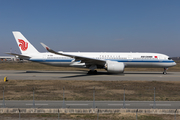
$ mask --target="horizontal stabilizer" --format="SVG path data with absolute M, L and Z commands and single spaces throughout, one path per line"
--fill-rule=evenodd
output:
M 31 58 L 28 56 L 18 54 L 14 53 L 5 53 L 7 54 L 16 56 L 21 59 L 26 59 L 27 60 Z

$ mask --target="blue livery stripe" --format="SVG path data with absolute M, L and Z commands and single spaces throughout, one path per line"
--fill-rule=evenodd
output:
M 140 60 L 116 60 L 119 62 L 139 62 L 137 63 L 141 62 L 152 63 L 173 63 L 175 61 L 156 61 L 158 60 L 155 61 L 151 60 L 153 61 L 147 60 L 146 61 Z
M 30 59 L 30 61 L 37 62 L 72 62 L 73 59 L 66 59 L 68 60 L 62 59 L 53 60 L 45 59 Z
M 136 63 L 134 62 L 140 63 L 138 62 L 151 63 L 172 63 L 175 61 L 171 60 L 121 60 L 117 59 L 119 60 L 111 59 L 106 59 L 108 60 L 120 62 L 131 62 Z M 30 61 L 37 62 L 71 62 L 75 59 L 30 59 Z M 75 62 L 79 62 L 81 61 L 77 61 Z

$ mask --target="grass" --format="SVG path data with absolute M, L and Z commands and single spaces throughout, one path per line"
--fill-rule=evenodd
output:
M 76 70 L 88 70 L 86 69 L 81 68 L 67 67 L 61 67 L 51 66 L 43 64 L 32 62 L 0 62 L 0 70 L 42 70 L 49 71 L 47 70 L 56 71 L 64 71 L 73 70 L 71 71 Z
M 131 120 L 135 120 L 136 118 L 136 114 L 132 113 L 116 113 L 114 114 L 99 114 L 98 117 L 99 120 Z M 97 118 L 97 114 L 60 114 L 60 116 L 59 116 L 61 120 L 65 119 L 72 120 L 96 120 Z M 30 118 L 34 120 L 42 120 L 49 119 L 54 120 L 58 119 L 58 114 L 38 114 L 40 113 L 34 114 L 25 114 L 21 113 L 21 119 L 30 119 Z M 137 119 L 140 120 L 170 120 L 174 119 L 174 115 L 169 115 L 147 114 L 137 114 Z M 0 119 L 19 119 L 19 114 L 0 114 Z M 178 115 L 176 115 L 176 118 L 177 120 L 180 119 L 180 116 Z
M 68 81 L 60 80 L 26 80 L 10 80 L 6 83 L 1 80 L 0 81 L 0 86 L 1 90 L 5 85 L 5 100 L 32 100 L 33 98 L 33 89 L 35 86 L 35 100 L 62 100 L 63 98 L 63 87 L 65 87 L 65 99 L 68 100 L 93 100 L 93 91 L 95 86 L 95 94 L 96 100 L 113 100 L 111 101 L 119 100 L 123 100 L 124 89 L 125 87 L 126 99 L 126 100 L 133 101 L 131 100 L 140 101 L 153 101 L 154 91 L 154 87 L 156 87 L 156 100 L 159 101 L 179 101 L 180 99 L 180 94 L 179 96 L 180 91 L 179 86 L 180 86 L 180 82 L 174 82 L 176 81 L 170 82 L 148 81 L 89 81 L 84 81 L 72 80 Z M 0 92 L 0 98 L 2 101 L 3 97 L 3 92 Z

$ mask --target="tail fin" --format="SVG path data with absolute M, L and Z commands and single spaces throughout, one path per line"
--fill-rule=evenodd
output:
M 20 33 L 22 32 L 14 31 L 13 30 L 13 34 L 15 38 L 20 50 L 23 55 L 26 55 L 34 53 L 39 53 L 33 45 Z

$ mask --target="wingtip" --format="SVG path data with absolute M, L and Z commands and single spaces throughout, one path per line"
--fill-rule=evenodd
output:
M 12 33 L 21 33 L 18 31 L 12 31 Z
M 47 50 L 51 49 L 48 47 L 48 46 L 41 42 L 40 44 Z

